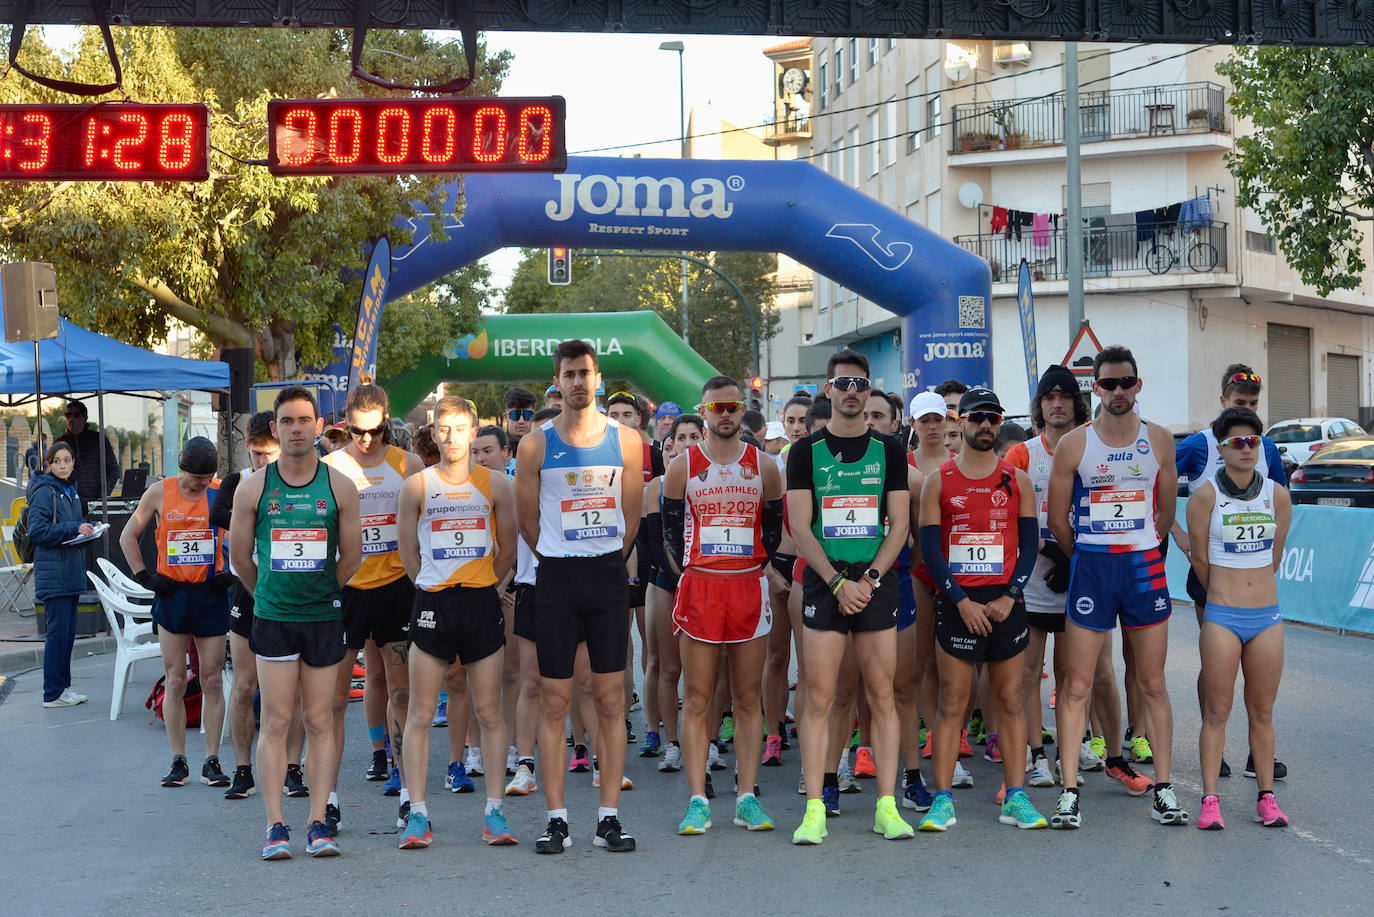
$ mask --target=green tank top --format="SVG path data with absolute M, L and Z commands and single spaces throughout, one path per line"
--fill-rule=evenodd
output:
M 304 486 L 292 487 L 282 479 L 275 463 L 266 466 L 263 491 L 258 504 L 255 530 L 258 574 L 254 595 L 256 616 L 269 620 L 298 622 L 330 620 L 341 618 L 340 588 L 336 577 L 336 556 L 338 540 L 338 507 L 330 486 L 328 467 L 321 461 L 312 480 Z
M 875 557 L 885 536 L 883 521 L 886 472 L 884 444 L 878 438 L 870 436 L 866 451 L 858 462 L 842 463 L 829 451 L 823 435 L 812 444 L 813 478 L 817 508 L 812 530 L 830 560 L 848 563 L 868 563 Z

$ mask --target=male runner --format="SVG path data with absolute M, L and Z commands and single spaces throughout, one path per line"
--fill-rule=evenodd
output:
M 674 402 L 666 401 L 659 405 L 654 416 L 654 440 L 661 444 L 663 439 L 668 436 L 677 417 L 683 413 L 682 408 Z
M 230 787 L 230 779 L 222 771 L 218 756 L 225 711 L 222 672 L 229 618 L 226 594 L 233 577 L 223 570 L 222 532 L 208 522 L 209 504 L 218 488 L 216 447 L 206 437 L 193 437 L 184 444 L 178 459 L 179 473 L 146 490 L 118 540 L 134 579 L 142 586 L 154 592 L 153 619 L 159 629 L 159 642 L 165 677 L 163 707 L 164 724 L 173 756 L 171 768 L 161 782 L 164 787 L 184 786 L 190 776 L 185 751 L 186 725 L 184 699 L 187 681 L 187 652 L 194 639 L 198 656 L 206 753 L 200 782 L 216 787 Z M 155 572 L 146 570 L 138 538 L 156 515 L 157 562 Z
M 505 431 L 509 439 L 510 452 L 512 456 L 521 438 L 530 431 L 535 411 L 535 396 L 530 390 L 522 386 L 514 386 L 506 391 L 503 397 Z M 514 474 L 514 457 L 509 459 L 507 471 L 510 476 Z
M 355 656 L 371 639 L 380 651 L 387 686 L 388 700 L 385 733 L 390 736 L 393 764 L 404 776 L 403 735 L 408 710 L 407 629 L 415 589 L 405 573 L 398 550 L 397 505 L 403 480 L 423 470 L 423 462 L 415 455 L 385 442 L 383 432 L 390 426 L 387 392 L 374 384 L 361 384 L 350 390 L 344 407 L 350 441 L 346 447 L 328 454 L 323 461 L 352 481 L 357 492 L 361 516 L 362 562 L 341 593 L 345 639 L 349 651 L 338 667 L 334 708 L 334 739 L 336 743 L 336 771 L 341 764 L 345 741 L 345 720 Z M 336 832 L 341 814 L 336 787 L 332 786 L 328 801 L 331 833 Z M 402 785 L 399 789 L 401 812 L 409 801 L 408 788 Z
M 641 526 L 634 552 L 626 566 L 629 589 L 630 623 L 638 627 L 642 647 L 646 648 L 641 658 L 642 663 L 647 664 L 646 614 L 646 591 L 649 578 L 654 575 L 648 549 L 643 542 Z M 642 440 L 643 462 L 643 483 L 647 484 L 654 475 L 655 468 L 662 466 L 661 450 L 656 456 L 654 445 L 643 431 L 642 415 L 638 398 L 631 392 L 617 391 L 606 400 L 606 415 L 621 425 L 636 432 Z M 650 723 L 646 722 L 646 735 L 639 756 L 652 757 L 661 753 L 661 739 L 657 733 L 657 722 Z M 628 710 L 632 709 L 635 697 L 634 684 L 633 643 L 629 647 L 624 679 Z M 632 743 L 633 737 L 629 736 L 627 724 L 627 736 Z
M 411 644 L 409 682 L 416 714 L 407 721 L 405 743 L 412 751 L 407 760 L 407 783 L 417 795 L 403 811 L 408 815 L 399 844 L 400 849 L 425 848 L 433 840 L 425 797 L 429 752 L 429 722 L 449 668 L 456 660 L 461 661 L 489 760 L 499 761 L 506 737 L 501 705 L 505 620 L 496 586 L 513 566 L 516 556 L 516 528 L 513 491 L 504 473 L 470 461 L 470 448 L 477 425 L 471 404 L 462 397 L 442 398 L 435 406 L 435 438 L 441 449 L 441 463 L 407 479 L 401 492 L 398 515 L 401 559 L 417 589 L 409 631 Z M 500 778 L 487 777 L 483 840 L 492 846 L 517 843 L 501 810 Z
M 963 394 L 970 390 L 966 384 L 956 379 L 948 379 L 936 386 L 933 391 L 943 399 L 946 405 L 948 421 L 945 433 L 945 444 L 951 453 L 956 454 L 962 449 L 964 441 L 957 422 L 959 402 Z
M 920 521 L 921 554 L 940 591 L 935 603 L 935 629 L 939 652 L 940 691 L 933 768 L 937 791 L 932 808 L 920 822 L 921 830 L 943 831 L 956 823 L 951 787 L 959 749 L 957 734 L 974 681 L 976 662 L 986 664 L 1002 730 L 1010 750 L 1003 758 L 1005 795 L 998 821 L 1028 830 L 1048 825 L 1023 791 L 1024 771 L 1020 754 L 1026 738 L 1020 699 L 1023 653 L 1029 636 L 1022 594 L 1038 556 L 1038 528 L 1033 487 L 1027 475 L 996 456 L 994 446 L 1004 412 L 996 395 L 986 388 L 972 388 L 959 399 L 959 423 L 965 448 L 923 481 Z
M 1179 807 L 1170 779 L 1172 712 L 1164 677 L 1170 604 L 1161 547 L 1175 516 L 1177 478 L 1171 434 L 1159 425 L 1144 421 L 1132 411 L 1142 384 L 1133 354 L 1126 347 L 1110 346 L 1095 357 L 1093 390 L 1102 401 L 1103 410 L 1094 423 L 1073 429 L 1059 440 L 1049 481 L 1048 526 L 1064 552 L 1072 558 L 1066 609 L 1064 682 L 1059 685 L 1056 709 L 1060 736 L 1072 741 L 1083 734 L 1086 710 L 1102 641 L 1121 619 L 1124 643 L 1129 644 L 1153 728 L 1155 778 L 1152 818 L 1164 825 L 1186 825 L 1189 815 Z M 1064 789 L 1050 824 L 1057 828 L 1077 828 L 1081 823 L 1076 755 L 1061 756 Z M 1115 753 L 1107 758 L 1108 776 L 1124 772 L 1124 758 Z M 1135 788 L 1127 783 L 1128 793 L 1140 795 Z
M 544 394 L 544 409 L 555 408 L 561 408 L 563 405 L 563 395 L 556 385 L 551 384 L 546 390 Z
M 565 409 L 521 442 L 517 455 L 516 495 L 521 535 L 540 559 L 536 578 L 534 632 L 541 679 L 540 769 L 548 806 L 548 825 L 536 844 L 537 853 L 559 854 L 571 844 L 563 796 L 566 748 L 563 729 L 571 701 L 574 662 L 581 644 L 586 643 L 596 708 L 602 775 L 595 845 L 616 852 L 635 850 L 635 838 L 624 832 L 617 814 L 625 760 L 625 702 L 623 676 L 628 650 L 628 587 L 624 565 L 641 518 L 643 449 L 639 435 L 598 412 L 593 396 L 602 381 L 593 348 L 583 340 L 562 341 L 553 357 L 556 381 Z
M 702 834 L 712 825 L 705 790 L 708 755 L 708 714 L 723 657 L 728 655 L 738 772 L 734 824 L 752 831 L 771 831 L 774 826 L 753 793 L 764 730 L 760 694 L 767 635 L 773 619 L 764 567 L 780 540 L 783 508 L 782 472 L 756 447 L 740 442 L 745 403 L 737 380 L 719 375 L 703 384 L 701 414 L 706 424 L 706 440 L 675 457 L 664 478 L 663 527 L 667 558 L 682 571 L 673 612 L 685 683 L 681 736 L 691 800 L 677 832 L 684 835 Z
M 276 395 L 273 431 L 282 446 L 280 459 L 240 484 L 235 496 L 230 545 L 235 568 L 254 597 L 255 617 L 249 644 L 256 655 L 261 695 L 261 725 L 258 743 L 258 766 L 266 788 L 281 785 L 286 771 L 286 735 L 299 696 L 307 733 L 306 770 L 311 785 L 333 788 L 337 777 L 337 756 L 331 711 L 336 671 L 345 652 L 340 591 L 362 562 L 358 493 L 346 476 L 321 461 L 313 445 L 321 425 L 313 393 L 301 386 L 287 386 Z M 281 793 L 263 792 L 268 824 L 263 859 L 282 859 L 291 857 Z M 326 794 L 318 792 L 312 796 L 306 850 L 312 856 L 334 856 L 340 851 L 326 822 Z
M 913 830 L 898 814 L 894 798 L 899 729 L 892 693 L 895 666 L 898 590 L 893 565 L 908 536 L 909 497 L 904 448 L 895 439 L 871 432 L 862 419 L 870 386 L 868 360 L 861 354 L 845 349 L 829 357 L 825 392 L 835 411 L 823 430 L 797 442 L 789 453 L 787 477 L 789 526 L 807 567 L 803 575 L 803 638 L 807 686 L 801 733 L 807 800 L 806 815 L 792 838 L 795 844 L 821 844 L 826 834 L 826 812 L 821 797 L 836 682 L 848 635 L 852 635 L 873 720 L 874 748 L 879 784 L 874 830 L 889 839 L 913 837 Z

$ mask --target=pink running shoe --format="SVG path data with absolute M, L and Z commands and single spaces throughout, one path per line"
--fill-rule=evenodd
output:
M 984 754 L 985 760 L 995 763 L 1002 763 L 1002 756 L 998 736 L 995 732 L 988 735 Z
M 1286 827 L 1289 823 L 1288 817 L 1279 809 L 1272 793 L 1264 793 L 1258 800 L 1254 821 L 1268 827 Z
M 781 766 L 782 737 L 779 735 L 769 735 L 765 741 L 765 746 L 761 762 L 762 766 L 774 767 Z
M 1198 828 L 1202 830 L 1222 830 L 1225 826 L 1220 810 L 1219 799 L 1216 795 L 1202 797 L 1201 810 L 1197 824 Z

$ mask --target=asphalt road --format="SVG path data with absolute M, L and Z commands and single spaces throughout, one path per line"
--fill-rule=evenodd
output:
M 1085 826 L 1077 832 L 1021 831 L 997 823 L 998 766 L 973 758 L 975 789 L 955 791 L 959 822 L 950 832 L 890 843 L 871 833 L 873 790 L 842 797 L 843 816 L 831 820 L 829 839 L 819 848 L 793 848 L 789 842 L 804 805 L 795 793 L 800 754 L 785 751 L 785 767 L 761 770 L 762 800 L 780 829 L 756 835 L 731 826 L 730 770 L 716 773 L 715 827 L 703 837 L 681 838 L 673 832 L 688 799 L 683 776 L 656 773 L 654 760 L 630 756 L 628 770 L 637 787 L 622 797 L 622 820 L 639 841 L 638 853 L 614 855 L 591 846 L 597 800 L 588 775 L 570 775 L 568 799 L 574 847 L 561 857 L 536 857 L 532 847 L 546 816 L 542 794 L 506 800 L 506 814 L 521 843 L 514 848 L 487 848 L 480 840 L 483 794 L 429 793 L 436 843 L 422 852 L 396 849 L 395 804 L 362 778 L 369 757 L 360 703 L 349 710 L 350 743 L 343 768 L 343 857 L 316 861 L 303 856 L 305 800 L 287 800 L 297 859 L 272 864 L 259 861 L 264 816 L 260 798 L 232 802 L 197 782 L 171 791 L 158 785 L 170 759 L 162 730 L 141 707 L 156 664 L 139 669 L 121 720 L 107 720 L 113 655 L 74 660 L 75 687 L 91 696 L 89 704 L 55 711 L 41 708 L 41 671 L 22 674 L 0 706 L 0 775 L 4 800 L 0 823 L 0 899 L 11 914 L 280 913 L 411 913 L 620 915 L 734 913 L 817 914 L 1160 913 L 1321 914 L 1368 913 L 1374 894 L 1374 835 L 1365 809 L 1374 715 L 1374 641 L 1292 626 L 1287 629 L 1287 667 L 1276 713 L 1280 753 L 1292 773 L 1277 795 L 1293 826 L 1268 830 L 1252 823 L 1255 783 L 1239 775 L 1246 745 L 1239 697 L 1226 749 L 1237 775 L 1222 784 L 1225 832 L 1159 827 L 1148 817 L 1149 796 L 1133 799 L 1099 774 L 1087 776 L 1083 798 Z M 1195 624 L 1186 606 L 1172 624 L 1169 678 L 1176 707 L 1175 784 L 1195 820 L 1198 798 Z M 431 781 L 438 786 L 446 763 L 446 735 L 435 729 Z M 1031 789 L 1032 801 L 1048 815 L 1058 791 Z M 204 748 L 200 735 L 187 741 L 194 778 Z

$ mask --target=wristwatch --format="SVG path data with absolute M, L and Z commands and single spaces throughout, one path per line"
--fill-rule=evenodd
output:
M 881 573 L 875 568 L 869 568 L 864 572 L 864 576 L 875 589 L 879 587 L 881 580 Z
M 1014 583 L 1009 583 L 1006 588 L 1004 594 L 1015 602 L 1021 600 L 1023 592 L 1021 587 Z

